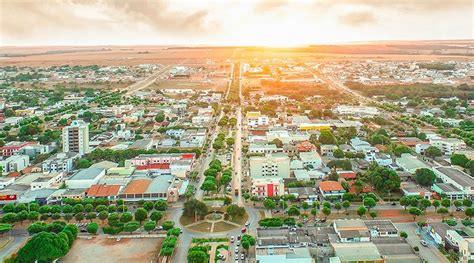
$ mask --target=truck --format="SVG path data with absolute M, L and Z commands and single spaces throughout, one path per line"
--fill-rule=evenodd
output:
M 234 190 L 234 195 L 237 196 L 239 195 L 239 190 L 237 189 Z

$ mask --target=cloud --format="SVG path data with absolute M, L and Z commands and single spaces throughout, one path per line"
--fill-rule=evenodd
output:
M 358 12 L 353 12 L 342 15 L 338 17 L 338 20 L 343 24 L 353 26 L 358 26 L 366 24 L 373 24 L 376 20 L 375 16 L 370 12 L 366 11 L 362 11 Z
M 266 13 L 271 12 L 284 6 L 287 4 L 288 4 L 288 0 L 261 0 L 257 2 L 254 7 L 254 11 L 258 14 L 259 13 Z
M 340 0 L 336 1 L 332 0 L 317 0 L 314 2 L 315 6 L 323 6 L 327 7 L 345 5 L 357 5 L 374 8 L 381 9 L 394 9 L 406 11 L 421 11 L 425 12 L 430 11 L 440 11 L 455 10 L 467 8 L 473 9 L 474 1 L 470 0 L 401 0 Z

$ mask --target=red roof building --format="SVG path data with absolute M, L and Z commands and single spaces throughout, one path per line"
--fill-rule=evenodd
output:
M 307 152 L 316 151 L 317 149 L 317 147 L 308 141 L 304 141 L 302 142 L 297 144 L 297 148 L 298 152 Z
M 352 180 L 357 178 L 357 174 L 353 171 L 338 171 L 339 178 L 342 178 L 346 180 Z
M 153 164 L 149 164 L 141 166 L 137 166 L 136 169 L 139 170 L 169 170 L 170 168 L 170 164 L 168 163 L 151 163 Z
M 321 194 L 325 199 L 328 198 L 337 198 L 341 199 L 343 195 L 345 192 L 345 190 L 339 182 L 333 181 L 321 181 L 319 185 L 319 189 L 321 193 Z
M 103 184 L 105 185 L 93 185 L 86 191 L 86 195 L 89 197 L 96 197 L 94 198 L 103 197 L 117 197 L 121 187 L 120 185 L 107 185 Z

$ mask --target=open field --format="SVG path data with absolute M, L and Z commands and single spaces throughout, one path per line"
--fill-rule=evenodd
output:
M 153 64 L 172 64 L 187 59 L 187 64 L 207 63 L 209 59 L 216 63 L 224 63 L 235 57 L 246 58 L 272 57 L 277 58 L 292 58 L 304 61 L 327 60 L 455 60 L 466 61 L 472 59 L 474 40 L 458 40 L 456 41 L 404 41 L 365 43 L 338 45 L 316 45 L 298 48 L 273 48 L 251 47 L 200 47 L 194 48 L 163 46 L 73 46 L 27 47 L 15 47 L 9 46 L 0 48 L 0 66 L 14 65 L 21 66 L 46 66 L 67 64 L 72 65 L 124 65 Z
M 67 256 L 63 258 L 63 262 L 102 262 L 100 263 L 117 262 L 150 262 L 154 257 L 161 245 L 162 240 L 154 238 L 140 239 L 123 239 L 117 242 L 115 239 L 107 239 L 104 237 L 97 237 L 91 240 L 77 239 Z

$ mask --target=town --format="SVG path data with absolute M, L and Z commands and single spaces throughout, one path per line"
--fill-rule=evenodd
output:
M 38 259 L 77 262 L 107 261 L 111 251 L 125 262 L 378 262 L 470 262 L 473 258 L 474 233 L 472 229 L 474 186 L 473 61 L 410 62 L 394 60 L 354 60 L 350 62 L 321 62 L 289 56 L 272 58 L 262 53 L 250 58 L 237 49 L 232 54 L 237 57 L 178 61 L 174 64 L 143 64 L 124 66 L 99 66 L 1 67 L 0 160 L 1 173 L 0 188 L 2 247 L 0 253 L 5 262 L 31 262 Z M 67 241 L 62 244 L 46 241 L 56 239 Z M 47 245 L 48 251 L 35 249 Z

